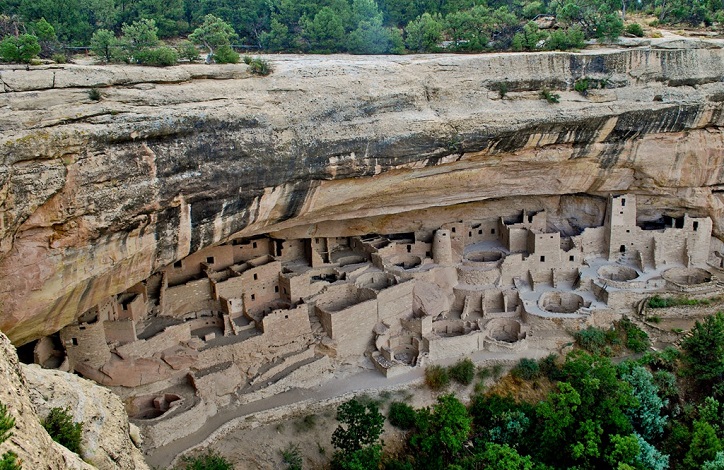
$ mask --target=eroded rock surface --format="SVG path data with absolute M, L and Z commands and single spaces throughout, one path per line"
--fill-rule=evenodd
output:
M 143 470 L 148 468 L 140 452 L 131 441 L 127 414 L 119 398 L 109 390 L 75 375 L 59 371 L 43 369 L 36 365 L 22 367 L 30 389 L 30 398 L 41 416 L 46 416 L 53 407 L 69 407 L 75 422 L 84 422 L 81 449 L 82 457 L 96 468 L 108 470 L 133 469 Z
M 90 470 L 94 468 L 83 461 L 78 455 L 71 452 L 64 447 L 54 442 L 41 425 L 41 420 L 29 396 L 29 384 L 18 361 L 15 349 L 5 335 L 0 332 L 0 402 L 4 404 L 15 420 L 15 427 L 11 430 L 12 436 L 6 441 L 0 445 L 0 455 L 7 451 L 12 451 L 16 453 L 23 468 L 28 469 L 43 469 L 62 470 L 67 469 Z
M 441 207 L 455 211 L 461 204 L 494 200 L 505 206 L 523 196 L 565 206 L 581 194 L 600 196 L 618 192 L 636 193 L 642 209 L 678 217 L 686 213 L 713 218 L 715 236 L 722 237 L 724 139 L 720 131 L 724 93 L 724 50 L 687 47 L 667 49 L 594 50 L 578 54 L 562 53 L 384 57 L 274 57 L 275 73 L 265 78 L 248 76 L 245 65 L 224 68 L 180 67 L 166 70 L 119 67 L 64 67 L 26 70 L 0 68 L 0 105 L 7 111 L 0 115 L 0 198 L 3 214 L 0 230 L 0 325 L 17 345 L 57 331 L 86 310 L 188 254 L 239 233 L 245 236 L 269 232 L 298 236 L 345 236 L 439 227 Z M 585 77 L 603 80 L 607 87 L 583 96 L 571 90 L 576 79 Z M 561 103 L 554 106 L 538 98 L 543 86 L 561 93 Z M 89 86 L 99 87 L 103 98 L 96 103 L 87 97 Z M 500 100 L 499 83 L 507 82 L 508 94 Z

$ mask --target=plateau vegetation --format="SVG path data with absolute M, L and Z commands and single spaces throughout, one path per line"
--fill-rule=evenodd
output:
M 634 36 L 645 35 L 641 24 L 633 23 L 623 27 L 628 14 L 635 12 L 652 16 L 651 25 L 664 24 L 702 26 L 720 25 L 724 19 L 722 1 L 684 0 L 516 0 L 448 0 L 439 2 L 402 0 L 253 0 L 241 2 L 237 0 L 141 0 L 130 2 L 122 0 L 0 0 L 0 59 L 7 62 L 31 62 L 37 57 L 62 62 L 76 49 L 90 48 L 100 60 L 163 66 L 175 64 L 180 60 L 197 60 L 202 52 L 208 61 L 234 63 L 239 61 L 238 49 L 278 52 L 380 54 L 414 52 L 471 52 L 517 50 L 562 50 L 583 47 L 588 38 L 614 40 L 624 33 Z

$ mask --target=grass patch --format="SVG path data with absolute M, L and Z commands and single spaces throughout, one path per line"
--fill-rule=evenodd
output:
M 518 403 L 526 402 L 527 403 L 536 403 L 546 400 L 548 394 L 555 389 L 554 381 L 553 383 L 544 376 L 532 381 L 526 381 L 509 374 L 504 377 L 493 386 L 489 388 L 485 395 L 489 397 L 497 395 L 510 397 Z
M 307 415 L 303 418 L 295 421 L 294 424 L 295 431 L 298 433 L 307 432 L 311 430 L 315 427 L 317 423 L 317 419 L 315 415 Z
M 650 340 L 646 332 L 642 330 L 628 319 L 624 318 L 608 330 L 592 326 L 574 333 L 574 337 L 578 346 L 583 349 L 593 354 L 597 354 L 610 357 L 624 346 L 631 351 L 639 353 L 647 350 L 650 344 Z
M 438 365 L 433 365 L 426 368 L 425 373 L 425 383 L 433 390 L 442 390 L 448 387 L 450 383 L 450 377 L 447 369 Z
M 256 75 L 265 76 L 269 75 L 273 71 L 273 67 L 271 65 L 266 59 L 256 57 L 251 59 L 248 63 L 249 69 L 251 73 Z M 246 56 L 244 60 L 246 63 Z
M 655 295 L 648 299 L 647 306 L 650 308 L 664 308 L 680 306 L 706 306 L 710 305 L 714 302 L 719 301 L 721 297 L 715 297 L 707 299 L 694 299 L 681 296 L 677 297 L 663 297 Z
M 219 454 L 211 450 L 210 450 L 203 454 L 198 455 L 191 457 L 183 457 L 182 460 L 181 467 L 174 467 L 179 470 L 233 470 L 234 466 L 232 464 Z
M 596 327 L 590 326 L 585 329 L 575 332 L 574 336 L 576 344 L 581 348 L 593 354 L 602 354 L 608 342 L 606 333 L 603 329 Z
M 532 380 L 538 378 L 541 374 L 539 365 L 537 361 L 533 359 L 526 358 L 522 358 L 511 371 L 511 375 L 517 378 L 525 380 Z
M 283 460 L 287 465 L 287 470 L 301 470 L 303 463 L 303 458 L 300 450 L 298 445 L 294 445 L 290 444 L 286 449 L 281 451 L 282 456 Z
M 463 385 L 467 385 L 471 384 L 475 376 L 475 366 L 469 358 L 462 359 L 448 369 L 449 374 L 452 379 L 453 380 Z
M 90 100 L 95 101 L 100 101 L 102 97 L 102 95 L 99 89 L 94 87 L 88 90 L 88 96 Z
M 549 90 L 549 89 L 545 88 L 540 91 L 540 95 L 541 99 L 545 99 L 549 104 L 556 104 L 560 102 L 560 95 Z

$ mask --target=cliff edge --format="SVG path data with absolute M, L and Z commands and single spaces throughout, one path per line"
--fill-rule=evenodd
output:
M 142 456 L 129 437 L 129 424 L 121 401 L 108 390 L 72 374 L 42 369 L 37 366 L 25 366 L 19 363 L 15 349 L 5 335 L 0 332 L 0 402 L 6 406 L 10 415 L 16 420 L 9 439 L 0 445 L 0 455 L 7 451 L 14 451 L 24 469 L 90 470 L 95 469 L 114 470 L 149 469 Z M 52 407 L 69 407 L 75 421 L 84 423 L 81 447 L 82 456 L 77 455 L 52 440 L 41 424 L 42 416 L 46 416 Z

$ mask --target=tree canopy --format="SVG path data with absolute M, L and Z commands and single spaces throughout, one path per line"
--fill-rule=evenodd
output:
M 206 48 L 210 57 L 229 41 L 271 51 L 373 54 L 410 52 L 514 50 L 551 50 L 583 47 L 585 37 L 613 41 L 622 33 L 626 15 L 637 10 L 657 16 L 660 23 L 698 25 L 724 22 L 724 13 L 721 0 L 555 0 L 447 0 L 443 1 L 383 0 L 251 0 L 240 2 L 232 0 L 22 0 L 0 0 L 0 15 L 16 19 L 16 26 L 10 33 L 17 38 L 24 33 L 34 34 L 39 40 L 44 55 L 48 57 L 46 45 L 60 43 L 73 46 L 88 46 L 99 30 L 112 31 L 116 36 L 127 35 L 126 26 L 153 23 L 158 38 L 186 37 Z M 540 15 L 555 15 L 557 28 L 541 29 L 532 21 Z

